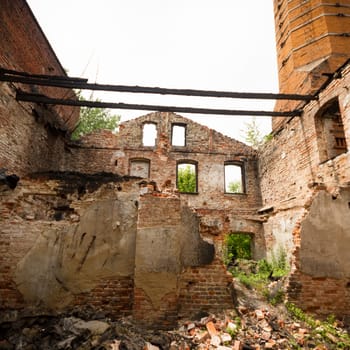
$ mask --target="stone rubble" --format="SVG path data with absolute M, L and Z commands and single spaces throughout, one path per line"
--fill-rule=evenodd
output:
M 227 310 L 224 314 L 218 315 L 211 314 L 196 320 L 184 320 L 180 322 L 178 328 L 170 331 L 162 330 L 151 330 L 135 325 L 130 318 L 126 317 L 113 321 L 100 315 L 88 314 L 52 316 L 24 317 L 14 322 L 0 324 L 0 350 L 32 350 L 37 349 L 70 350 L 74 349 L 81 350 L 188 350 L 192 349 L 207 350 L 251 350 L 274 349 L 311 349 L 321 350 L 336 349 L 340 340 L 336 336 L 329 334 L 327 344 L 321 339 L 310 336 L 311 330 L 304 324 L 296 322 L 278 309 L 271 307 L 256 309 L 243 306 L 238 306 L 236 310 Z M 100 317 L 99 319 L 91 319 L 95 316 Z

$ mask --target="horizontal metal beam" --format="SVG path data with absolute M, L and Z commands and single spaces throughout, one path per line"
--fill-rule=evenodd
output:
M 73 77 L 63 76 L 51 75 L 35 74 L 24 72 L 17 71 L 15 70 L 5 69 L 0 67 L 0 80 L 2 80 L 1 77 L 4 76 L 12 77 L 19 76 L 17 77 L 35 78 L 40 79 L 44 81 L 51 80 L 63 81 L 72 82 L 87 83 L 89 79 L 83 78 Z
M 119 103 L 95 101 L 76 100 L 51 98 L 43 95 L 28 93 L 19 90 L 16 95 L 16 100 L 21 101 L 40 103 L 56 105 L 65 105 L 81 107 L 85 106 L 92 108 L 105 108 L 118 109 L 141 110 L 153 111 L 174 112 L 183 113 L 204 114 L 221 115 L 260 116 L 283 117 L 300 116 L 302 112 L 301 110 L 279 112 L 273 111 L 257 111 L 239 110 L 217 109 L 183 107 L 171 106 L 149 105 Z
M 48 86 L 60 88 L 67 88 L 83 90 L 92 90 L 137 93 L 144 93 L 166 95 L 177 95 L 188 96 L 209 97 L 243 99 L 259 99 L 282 100 L 294 100 L 307 101 L 316 100 L 318 97 L 311 95 L 287 94 L 261 93 L 233 92 L 227 91 L 200 90 L 190 89 L 161 88 L 157 87 L 132 86 L 100 84 L 93 84 L 81 81 L 77 78 L 68 79 L 60 77 L 56 77 L 48 78 L 51 76 L 30 75 L 32 74 L 18 72 L 12 73 L 6 73 L 6 70 L 0 69 L 0 81 L 14 82 L 26 84 Z

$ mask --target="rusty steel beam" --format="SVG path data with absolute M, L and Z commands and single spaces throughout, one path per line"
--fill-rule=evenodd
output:
M 318 97 L 311 95 L 289 94 L 261 93 L 233 92 L 227 91 L 200 90 L 190 89 L 161 88 L 157 87 L 132 86 L 100 84 L 92 84 L 85 81 L 80 81 L 79 78 L 52 77 L 48 76 L 32 75 L 27 73 L 12 71 L 16 73 L 6 73 L 6 70 L 0 69 L 0 81 L 15 82 L 25 84 L 40 85 L 61 88 L 69 88 L 83 90 L 94 90 L 120 92 L 137 93 L 144 93 L 166 95 L 177 95 L 188 96 L 209 97 L 243 99 L 260 99 L 283 100 L 294 100 L 307 101 L 316 100 Z
M 52 75 L 34 74 L 7 69 L 1 68 L 0 66 L 0 81 L 11 81 L 8 79 L 15 79 L 15 77 L 23 77 L 28 79 L 32 78 L 35 79 L 39 79 L 43 81 L 44 82 L 53 80 L 54 81 L 65 82 L 63 81 L 69 82 L 76 83 L 74 82 L 83 83 L 87 83 L 89 79 L 83 78 L 74 77 L 62 76 Z M 9 80 L 4 80 L 7 79 Z
M 253 116 L 289 117 L 300 116 L 303 110 L 284 111 L 280 112 L 272 111 L 259 111 L 239 110 L 219 109 L 199 108 L 185 107 L 171 106 L 149 105 L 119 103 L 95 101 L 74 100 L 51 98 L 44 95 L 22 92 L 24 91 L 17 91 L 16 98 L 19 101 L 31 102 L 56 105 L 64 105 L 81 107 L 100 108 L 122 109 L 154 111 L 173 112 L 183 113 L 204 114 L 220 115 Z

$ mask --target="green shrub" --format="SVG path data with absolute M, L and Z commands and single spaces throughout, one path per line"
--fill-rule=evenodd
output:
M 256 262 L 247 260 L 237 259 L 234 266 L 229 270 L 233 275 L 237 279 L 248 288 L 256 290 L 266 297 L 269 302 L 274 305 L 281 303 L 284 298 L 283 283 L 270 286 L 271 280 L 278 279 L 288 274 L 289 270 L 286 253 L 281 249 L 280 249 L 277 256 L 273 256 L 272 262 L 268 262 L 266 259 L 262 259 Z
M 249 234 L 241 233 L 232 233 L 225 236 L 224 247 L 224 262 L 227 266 L 238 259 L 251 259 L 251 237 Z

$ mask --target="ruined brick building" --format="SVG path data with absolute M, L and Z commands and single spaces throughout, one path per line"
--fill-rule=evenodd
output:
M 350 1 L 335 2 L 275 0 L 276 35 L 281 93 L 306 94 L 317 98 L 307 102 L 279 101 L 275 110 L 302 109 L 301 116 L 273 119 L 273 138 L 259 151 L 174 113 L 155 112 L 121 124 L 117 134 L 105 131 L 93 133 L 76 142 L 70 141 L 69 136 L 78 122 L 79 109 L 75 108 L 16 101 L 17 89 L 61 98 L 74 95 L 72 90 L 11 82 L 0 82 L 0 166 L 2 170 L 0 180 L 0 304 L 2 318 L 15 318 L 19 309 L 32 313 L 67 310 L 88 305 L 115 317 L 131 314 L 140 322 L 171 326 L 179 316 L 231 307 L 234 288 L 222 262 L 222 245 L 225 234 L 238 232 L 252 235 L 254 258 L 269 257 L 283 246 L 293 267 L 288 282 L 288 298 L 306 310 L 324 314 L 350 315 L 350 266 L 346 255 L 350 245 L 350 161 L 349 157 L 350 129 Z M 0 64 L 2 68 L 39 75 L 55 75 L 65 77 L 65 73 L 25 1 L 3 1 L 0 13 Z M 177 191 L 178 171 L 184 165 L 194 168 L 196 174 L 195 189 L 189 193 Z M 231 192 L 226 185 L 230 169 L 239 175 L 239 189 Z M 6 174 L 14 174 L 20 178 L 16 187 L 9 185 Z

